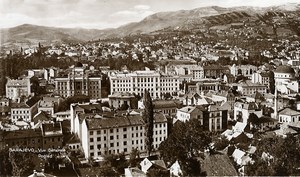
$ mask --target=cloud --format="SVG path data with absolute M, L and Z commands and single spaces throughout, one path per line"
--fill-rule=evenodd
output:
M 111 15 L 114 16 L 124 16 L 122 15 L 129 16 L 136 15 L 139 13 L 137 11 L 123 10 L 124 11 L 119 11 Z
M 146 10 L 150 9 L 150 6 L 146 5 L 136 5 L 135 4 L 134 9 L 141 10 Z

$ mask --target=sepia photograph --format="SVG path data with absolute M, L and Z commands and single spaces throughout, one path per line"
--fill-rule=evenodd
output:
M 174 177 L 197 176 L 300 176 L 300 0 L 111 0 L 0 0 L 0 177 L 20 176 L 29 177 Z

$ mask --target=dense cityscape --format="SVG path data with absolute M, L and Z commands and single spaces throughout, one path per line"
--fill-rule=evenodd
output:
M 205 17 L 205 25 L 197 28 L 197 22 L 187 22 L 189 27 L 164 28 L 150 33 L 135 33 L 130 35 L 101 38 L 85 41 L 31 42 L 30 46 L 19 41 L 7 42 L 0 48 L 0 176 L 123 176 L 128 177 L 147 176 L 300 176 L 300 96 L 299 92 L 300 64 L 299 20 L 300 6 L 296 10 L 268 10 L 254 17 L 241 10 Z M 26 24 L 15 28 L 26 30 L 39 27 Z

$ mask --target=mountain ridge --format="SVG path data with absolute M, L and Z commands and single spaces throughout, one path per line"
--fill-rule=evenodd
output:
M 76 42 L 84 42 L 92 40 L 123 37 L 136 34 L 148 34 L 165 29 L 174 30 L 172 29 L 186 30 L 200 28 L 208 28 L 215 25 L 223 25 L 242 21 L 251 18 L 255 21 L 260 16 L 264 17 L 267 12 L 274 12 L 273 15 L 283 13 L 300 12 L 300 4 L 293 4 L 289 3 L 280 6 L 262 7 L 245 6 L 235 7 L 227 7 L 212 6 L 195 8 L 190 10 L 184 10 L 163 12 L 159 12 L 148 16 L 138 22 L 134 22 L 123 25 L 117 28 L 101 29 L 71 28 L 53 27 L 25 24 L 10 28 L 4 28 L 0 29 L 1 41 L 1 45 L 5 46 L 9 45 L 28 44 L 35 43 L 38 41 L 42 43 L 50 43 L 57 42 L 61 43 Z

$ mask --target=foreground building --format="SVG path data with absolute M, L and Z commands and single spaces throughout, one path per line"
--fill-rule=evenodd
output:
M 80 123 L 81 129 L 79 130 L 81 135 L 80 137 L 85 158 L 89 158 L 100 159 L 105 155 L 110 154 L 116 154 L 124 152 L 126 155 L 130 153 L 132 149 L 136 149 L 142 152 L 146 152 L 145 139 L 145 124 L 141 115 L 139 114 L 132 115 L 110 116 L 104 116 L 97 114 L 79 114 L 77 117 Z M 167 138 L 167 120 L 165 116 L 161 113 L 154 113 L 153 141 L 153 146 L 155 151 L 159 146 L 159 144 Z

